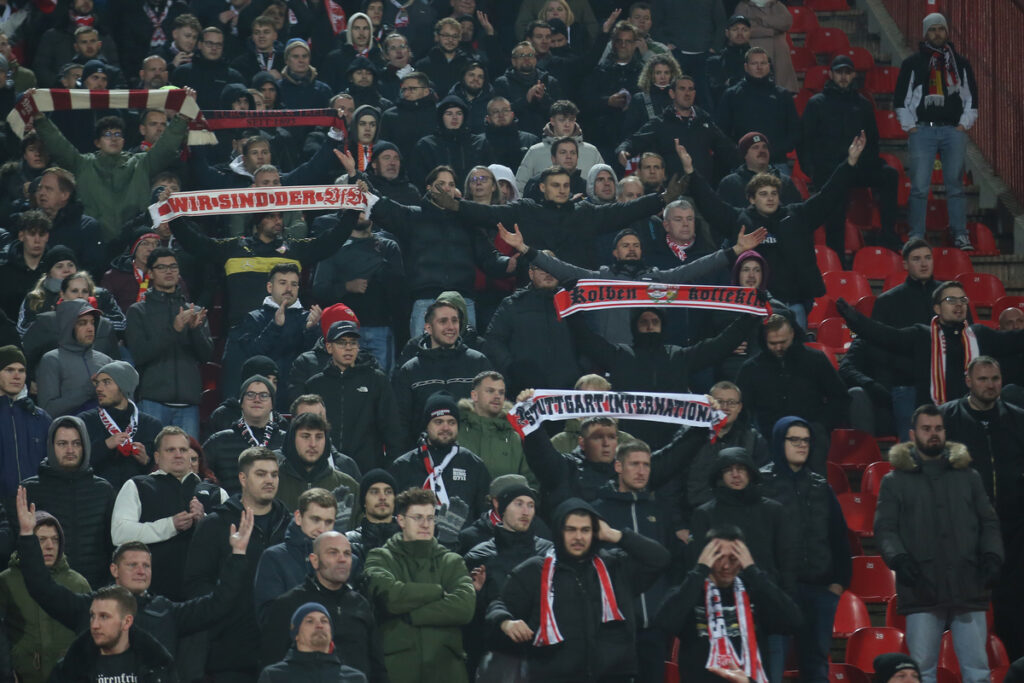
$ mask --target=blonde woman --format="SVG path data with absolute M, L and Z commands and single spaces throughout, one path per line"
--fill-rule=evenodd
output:
M 569 46 L 576 50 L 581 50 L 589 46 L 590 38 L 585 28 L 581 25 L 577 25 L 575 14 L 566 0 L 547 0 L 538 14 L 538 19 L 542 21 L 550 21 L 556 19 L 564 23 L 567 29 Z
M 638 130 L 647 121 L 662 115 L 666 108 L 673 106 L 672 91 L 676 79 L 682 75 L 681 69 L 674 57 L 668 54 L 654 56 L 645 63 L 638 79 L 638 90 L 634 93 L 624 118 L 622 137 L 627 137 Z

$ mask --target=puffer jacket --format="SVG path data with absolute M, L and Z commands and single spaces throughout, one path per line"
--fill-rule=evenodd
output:
M 917 565 L 921 575 L 913 584 L 906 582 L 903 572 L 897 571 L 897 588 L 899 611 L 904 614 L 938 610 L 985 611 L 990 599 L 986 572 L 999 567 L 1005 555 L 997 516 L 987 496 L 979 474 L 970 466 L 971 457 L 963 443 L 947 442 L 945 450 L 938 459 L 925 461 L 912 443 L 900 443 L 889 450 L 889 460 L 895 469 L 883 478 L 879 492 L 874 529 L 880 552 L 887 565 L 896 569 L 908 558 Z
M 92 378 L 98 370 L 112 360 L 108 355 L 95 351 L 92 345 L 84 346 L 78 343 L 74 336 L 74 327 L 80 313 L 91 306 L 87 300 L 72 300 L 61 305 L 56 313 L 58 333 L 58 348 L 43 355 L 37 371 L 37 380 L 39 389 L 38 398 L 40 406 L 53 416 L 75 414 L 96 404 Z
M 468 681 L 460 627 L 468 623 L 474 615 L 476 592 L 461 557 L 448 551 L 435 540 L 404 541 L 397 533 L 382 546 L 368 553 L 364 571 L 368 581 L 368 592 L 380 615 L 379 629 L 386 667 L 392 683 L 463 683 Z
M 257 683 L 290 683 L 294 681 L 302 681 L 306 683 L 364 683 L 368 680 L 362 672 L 342 663 L 337 654 L 318 652 L 301 652 L 293 647 L 286 654 L 283 660 L 267 667 L 261 673 Z
M 91 446 L 85 425 L 79 418 L 66 417 L 50 427 L 46 440 L 46 458 L 39 466 L 38 474 L 23 481 L 29 503 L 57 518 L 64 530 L 66 555 L 90 585 L 101 586 L 110 581 L 109 562 L 112 549 L 110 534 L 112 511 L 116 494 L 112 486 L 104 479 L 94 474 L 90 462 Z M 72 469 L 63 468 L 57 462 L 53 447 L 53 439 L 57 426 L 67 427 L 73 424 L 79 430 L 83 444 L 83 456 L 79 465 Z
M 46 456 L 48 449 L 47 433 L 52 419 L 28 397 L 13 400 L 6 395 L 0 397 L 0 476 L 0 500 L 7 501 L 13 500 L 20 482 L 35 475 L 41 462 Z
M 417 142 L 422 138 L 431 134 L 436 126 L 435 98 L 428 96 L 414 101 L 400 99 L 396 101 L 394 106 L 382 113 L 380 124 L 379 139 L 390 141 L 397 145 L 404 160 L 410 158 Z
M 536 489 L 539 485 L 526 463 L 522 447 L 522 441 L 504 415 L 513 407 L 507 400 L 504 404 L 503 412 L 496 417 L 491 418 L 478 415 L 474 410 L 471 399 L 462 399 L 457 403 L 460 410 L 459 437 L 460 445 L 478 456 L 484 463 L 492 479 L 507 474 L 518 474 L 526 477 L 531 487 Z
M 285 592 L 303 583 L 313 573 L 309 558 L 312 551 L 313 539 L 305 535 L 300 526 L 292 520 L 286 530 L 283 542 L 267 548 L 261 556 L 256 571 L 253 592 L 256 614 L 260 615 L 267 604 Z
M 432 134 L 420 139 L 415 146 L 408 165 L 408 175 L 411 182 L 418 187 L 424 186 L 426 177 L 431 170 L 441 165 L 449 165 L 455 172 L 455 183 L 461 184 L 470 169 L 478 165 L 486 165 L 492 160 L 493 154 L 484 135 L 472 133 L 468 124 L 469 108 L 461 99 L 452 95 L 443 99 L 437 106 L 437 127 Z M 446 129 L 442 119 L 443 110 L 455 106 L 461 109 L 465 117 L 462 125 L 457 129 Z
M 240 420 L 227 429 L 217 432 L 209 437 L 202 445 L 208 465 L 215 474 L 222 487 L 232 496 L 241 492 L 241 486 L 238 480 L 238 457 L 242 451 L 251 446 L 248 431 L 240 426 Z M 282 447 L 285 437 L 285 432 L 277 429 L 275 424 L 267 447 L 274 451 Z M 257 438 L 262 438 L 263 428 L 253 430 Z

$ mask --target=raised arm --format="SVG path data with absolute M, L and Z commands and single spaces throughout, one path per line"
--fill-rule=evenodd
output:
M 585 278 L 596 278 L 600 276 L 599 271 L 594 271 L 579 267 L 531 248 L 526 244 L 517 223 L 513 225 L 513 232 L 508 231 L 502 223 L 498 223 L 498 231 L 501 239 L 515 249 L 522 257 L 522 262 L 536 267 L 548 273 L 560 282 Z
M 910 354 L 918 344 L 922 343 L 921 332 L 917 326 L 895 328 L 867 317 L 857 311 L 844 299 L 840 298 L 837 302 L 837 310 L 846 321 L 851 331 L 871 343 L 897 353 Z

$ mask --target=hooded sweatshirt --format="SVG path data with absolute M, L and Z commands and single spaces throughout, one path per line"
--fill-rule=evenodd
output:
M 352 477 L 333 468 L 330 458 L 330 440 L 325 438 L 325 447 L 319 459 L 310 467 L 306 461 L 302 459 L 295 447 L 296 429 L 290 425 L 281 448 L 276 452 L 281 463 L 277 498 L 283 502 L 290 512 L 298 509 L 298 499 L 303 492 L 311 488 L 322 488 L 332 492 L 337 500 L 336 529 L 341 532 L 348 531 L 352 510 L 359 495 L 359 484 Z
M 38 397 L 40 405 L 52 415 L 76 414 L 95 405 L 95 394 L 91 379 L 100 367 L 112 361 L 110 357 L 93 349 L 92 344 L 86 345 L 80 344 L 74 337 L 75 324 L 80 314 L 92 306 L 85 300 L 76 300 L 63 303 L 56 312 L 58 335 L 58 348 L 45 354 L 40 362 L 37 373 L 39 392 Z
M 486 166 L 492 159 L 491 148 L 484 135 L 473 134 L 468 127 L 469 108 L 461 98 L 451 95 L 444 98 L 436 107 L 436 128 L 433 134 L 426 136 L 417 142 L 410 159 L 408 173 L 410 181 L 418 187 L 423 187 L 428 173 L 439 165 L 448 165 L 454 169 L 456 184 L 460 183 L 472 167 L 479 165 Z M 456 129 L 446 129 L 443 120 L 444 111 L 456 106 L 463 112 L 464 118 L 462 125 Z
M 99 586 L 109 581 L 109 559 L 112 548 L 110 538 L 111 515 L 115 496 L 114 488 L 104 479 L 94 475 L 91 465 L 91 445 L 85 424 L 79 417 L 64 416 L 51 423 L 46 440 L 46 459 L 39 464 L 38 474 L 23 481 L 29 503 L 57 518 L 65 532 L 65 552 L 76 568 L 92 585 Z M 80 463 L 72 468 L 61 467 L 55 455 L 53 444 L 57 429 L 62 427 L 71 427 L 79 431 L 83 451 Z
M 617 200 L 615 196 L 608 200 L 601 199 L 595 196 L 595 185 L 598 174 L 603 171 L 608 171 L 611 175 L 613 183 L 617 185 L 618 179 L 614 170 L 608 165 L 603 163 L 599 163 L 592 166 L 586 173 L 586 199 L 590 202 L 599 205 L 615 203 Z

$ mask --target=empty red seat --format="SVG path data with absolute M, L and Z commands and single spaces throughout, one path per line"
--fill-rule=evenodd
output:
M 815 245 L 814 247 L 818 268 L 823 273 L 834 271 L 842 271 L 842 266 L 841 262 L 835 251 L 825 245 Z
M 827 479 L 828 483 L 832 488 L 835 494 L 845 493 L 850 491 L 850 485 L 845 471 L 836 463 L 828 461 L 826 462 L 827 472 Z
M 829 663 L 829 683 L 870 683 L 870 679 L 867 674 L 851 664 L 844 663 L 840 664 L 834 663 Z
M 854 69 L 859 72 L 867 72 L 874 67 L 874 59 L 871 53 L 865 48 L 857 46 L 852 46 L 847 50 L 843 51 L 841 54 L 848 56 L 853 63 Z
M 850 8 L 846 1 L 847 0 L 806 0 L 806 4 L 817 12 L 831 12 L 848 11 Z
M 883 285 L 883 292 L 887 291 L 905 282 L 907 277 L 907 272 L 902 268 L 898 271 L 893 271 L 887 276 Z
M 862 431 L 853 429 L 836 429 L 831 432 L 830 446 L 828 454 L 828 459 L 840 465 L 845 471 L 862 471 L 869 465 L 882 459 L 877 443 L 872 435 Z
M 848 638 L 858 629 L 871 626 L 870 618 L 865 603 L 856 595 L 849 591 L 844 591 L 840 596 L 835 615 L 833 626 L 833 638 Z
M 817 66 L 817 60 L 815 54 L 810 49 L 805 46 L 799 46 L 790 48 L 790 55 L 794 70 L 798 73 L 804 73 L 810 69 Z
M 876 66 L 868 71 L 865 80 L 865 88 L 876 94 L 893 94 L 898 79 L 899 67 L 891 66 Z
M 1016 296 L 1008 295 L 998 298 L 993 306 L 991 315 L 993 319 L 997 319 L 1001 312 L 1008 308 L 1018 308 L 1024 311 L 1024 296 Z
M 840 317 L 832 317 L 826 319 L 821 322 L 817 330 L 816 340 L 826 346 L 835 354 L 845 354 L 849 349 L 849 347 L 852 342 L 852 335 L 844 319 Z
M 936 280 L 946 281 L 953 280 L 960 274 L 974 271 L 973 264 L 967 253 L 955 247 L 941 247 L 933 250 L 934 271 L 933 275 Z
M 873 293 L 866 277 L 857 271 L 832 271 L 822 274 L 827 294 L 837 299 L 843 298 L 850 302 L 856 301 L 863 296 Z
M 788 33 L 807 33 L 819 28 L 819 23 L 815 11 L 810 7 L 805 5 L 803 6 L 787 6 L 793 20 Z
M 855 631 L 847 642 L 845 661 L 869 675 L 874 673 L 873 664 L 875 657 L 881 654 L 892 652 L 907 652 L 904 636 L 902 632 L 886 627 L 867 627 Z
M 803 87 L 816 93 L 822 91 L 826 82 L 829 80 L 829 67 L 825 66 L 810 66 L 807 70 L 804 76 Z
M 979 256 L 986 255 L 998 255 L 1001 253 L 999 249 L 995 238 L 992 232 L 984 223 L 972 222 L 967 225 L 970 240 L 974 248 L 974 254 Z
M 992 274 L 967 271 L 959 274 L 954 278 L 962 283 L 972 305 L 987 308 L 992 308 L 997 300 L 1005 295 L 1005 289 L 1000 279 Z
M 902 259 L 900 255 L 893 251 L 882 247 L 866 247 L 856 252 L 853 263 L 853 270 L 862 274 L 867 278 L 873 280 L 884 280 L 893 272 L 903 272 Z
M 860 487 L 861 492 L 868 494 L 877 498 L 881 482 L 885 475 L 893 470 L 893 466 L 887 461 L 879 461 L 869 465 L 865 468 Z
M 864 601 L 868 603 L 885 603 L 896 595 L 895 580 L 894 574 L 884 562 L 880 556 L 853 556 L 852 561 L 852 572 L 849 590 L 855 593 Z
M 880 138 L 886 140 L 900 140 L 908 138 L 907 133 L 903 130 L 894 111 L 880 110 L 875 112 L 876 122 L 879 132 Z
M 812 309 L 808 314 L 808 319 L 807 324 L 809 329 L 817 329 L 822 320 L 830 317 L 834 317 L 838 316 L 838 311 L 835 304 L 835 300 L 829 296 L 826 296 L 815 299 Z
M 837 495 L 838 500 L 848 527 L 852 531 L 861 537 L 868 538 L 874 536 L 873 525 L 877 499 L 873 496 L 861 493 L 847 493 Z
M 962 683 L 962 678 L 960 674 L 952 671 L 943 666 L 936 666 L 936 683 Z
M 885 626 L 895 628 L 902 632 L 906 632 L 906 616 L 898 612 L 898 598 L 895 594 L 892 598 L 887 601 L 886 605 Z
M 945 200 L 929 197 L 927 203 L 925 220 L 926 230 L 943 232 L 949 227 L 949 217 L 947 204 Z
M 858 312 L 867 317 L 871 317 L 873 313 L 873 308 L 877 298 L 873 295 L 867 295 L 857 300 L 854 304 L 854 307 Z
M 802 88 L 794 97 L 794 106 L 798 114 L 802 116 L 810 99 L 816 93 L 806 88 Z

